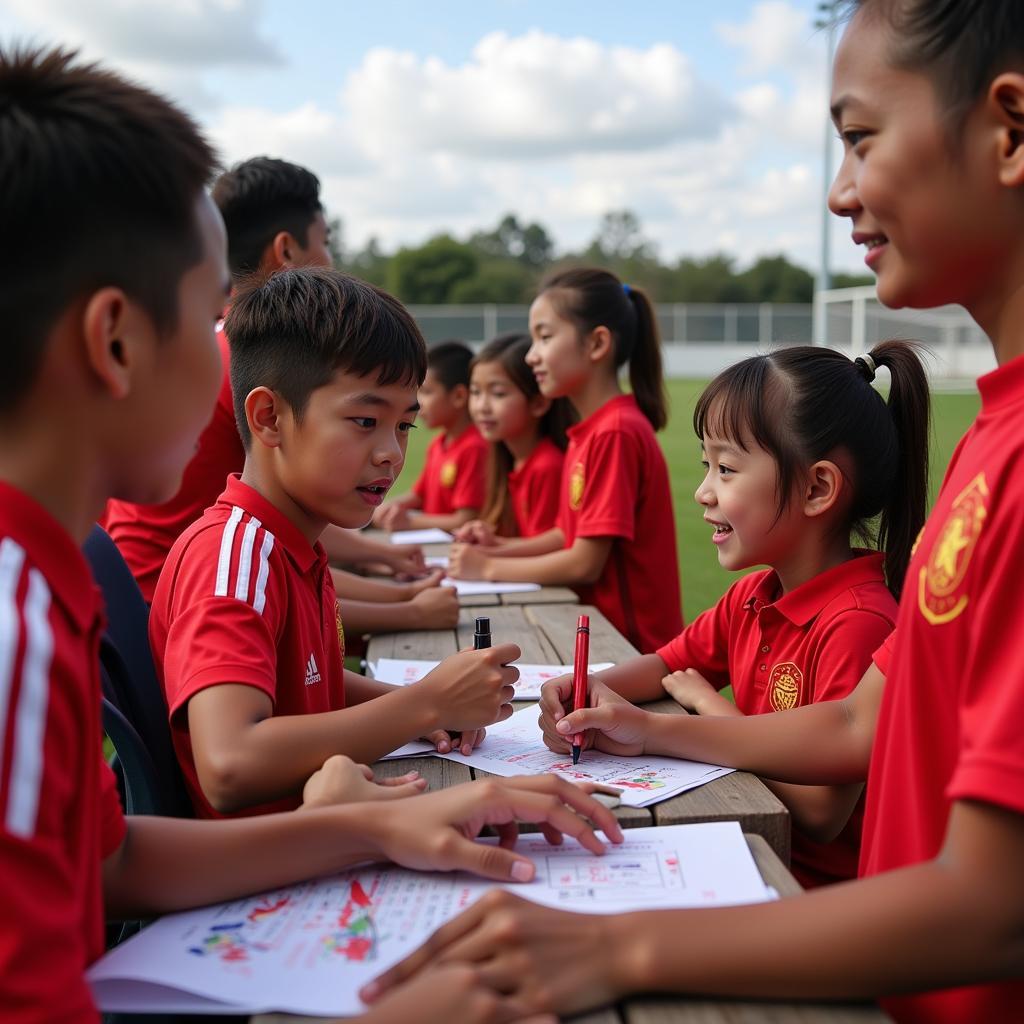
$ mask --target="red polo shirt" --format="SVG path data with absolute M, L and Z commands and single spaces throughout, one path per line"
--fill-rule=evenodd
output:
M 569 429 L 569 445 L 565 456 L 558 526 L 563 530 L 567 547 L 571 547 L 577 537 L 612 538 L 612 547 L 600 578 L 592 585 L 576 587 L 582 602 L 596 605 L 642 653 L 652 652 L 682 631 L 682 618 L 674 517 L 666 462 L 654 432 L 632 395 L 621 395 L 604 404 L 597 412 Z
M 942 847 L 953 800 L 978 800 L 1024 815 L 1024 604 L 1021 600 L 1021 568 L 1024 556 L 1024 358 L 1018 358 L 978 380 L 982 410 L 956 452 L 908 569 L 869 771 L 861 873 L 870 875 L 933 859 Z M 899 1021 L 1017 1021 L 1024 1005 L 1024 982 L 1006 981 L 889 1000 L 882 1005 Z
M 100 861 L 117 849 L 126 833 L 112 772 L 102 759 L 100 710 L 99 643 L 103 627 L 101 599 L 80 549 L 48 512 L 18 490 L 0 482 L 0 892 L 0 1005 L 4 1022 L 98 1021 L 84 971 L 105 949 Z
M 429 514 L 447 514 L 463 509 L 481 509 L 484 503 L 486 484 L 487 443 L 474 425 L 470 424 L 458 437 L 450 441 L 446 433 L 438 434 L 427 448 L 423 470 L 412 491 L 421 498 L 421 510 Z
M 223 364 L 223 380 L 211 420 L 199 438 L 196 452 L 186 468 L 178 493 L 168 502 L 157 505 L 141 505 L 115 500 L 108 501 L 104 524 L 133 573 L 147 602 L 152 602 L 160 571 L 173 543 L 216 499 L 224 487 L 227 476 L 242 469 L 244 462 L 244 451 L 235 421 L 229 377 L 230 353 L 224 330 L 218 328 L 217 337 Z
M 167 696 L 174 745 L 198 815 L 220 817 L 203 795 L 196 775 L 186 706 L 190 698 L 205 687 L 240 683 L 258 688 L 272 698 L 275 715 L 311 714 L 344 708 L 342 631 L 326 555 L 321 544 L 311 545 L 293 523 L 259 493 L 232 474 L 223 495 L 174 543 L 157 586 L 150 619 L 150 636 L 157 672 Z M 244 810 L 245 815 L 295 808 L 301 801 L 297 796 Z
M 543 438 L 533 450 L 519 469 L 508 473 L 508 488 L 520 537 L 532 537 L 556 527 L 561 493 L 561 479 L 565 454 L 548 438 Z
M 719 689 L 732 684 L 737 707 L 746 714 L 761 714 L 845 697 L 853 690 L 870 663 L 872 655 L 892 629 L 898 606 L 884 582 L 881 553 L 864 554 L 822 573 L 781 597 L 778 578 L 773 570 L 752 573 L 735 582 L 715 606 L 698 617 L 679 636 L 657 652 L 672 672 L 693 667 Z M 793 838 L 793 872 L 805 887 L 856 877 L 864 803 L 862 799 L 842 833 L 831 844 L 816 843 L 795 831 Z

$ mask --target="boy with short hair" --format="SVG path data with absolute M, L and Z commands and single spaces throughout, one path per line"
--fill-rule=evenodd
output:
M 328 268 L 285 270 L 235 297 L 225 325 L 232 349 L 231 377 L 236 417 L 248 455 L 241 477 L 231 476 L 220 499 L 172 547 L 154 595 L 149 629 L 158 676 L 165 688 L 176 749 L 198 814 L 257 813 L 296 806 L 303 782 L 326 758 L 338 752 L 367 763 L 426 733 L 443 750 L 451 749 L 446 728 L 462 732 L 461 749 L 468 752 L 479 738 L 477 731 L 511 713 L 512 681 L 508 644 L 486 658 L 470 651 L 447 660 L 417 685 L 396 688 L 343 671 L 343 633 L 320 535 L 329 523 L 348 528 L 364 526 L 399 474 L 418 409 L 416 391 L 425 370 L 425 349 L 417 325 L 397 300 L 368 284 Z
M 4 260 L 0 282 L 5 368 L 0 378 L 0 876 L 0 1005 L 7 1023 L 99 1020 L 83 972 L 102 951 L 104 909 L 111 918 L 148 916 L 252 893 L 371 859 L 395 859 L 412 867 L 467 868 L 496 878 L 529 878 L 531 864 L 507 851 L 467 842 L 484 823 L 534 817 L 593 840 L 580 818 L 565 818 L 566 803 L 606 829 L 603 809 L 579 790 L 546 779 L 542 786 L 476 785 L 384 804 L 341 806 L 225 823 L 123 817 L 112 772 L 102 759 L 98 649 L 104 618 L 80 545 L 109 496 L 158 503 L 173 492 L 208 416 L 221 373 L 213 331 L 228 290 L 223 225 L 204 189 L 214 157 L 192 121 L 164 99 L 63 51 L 0 52 L 0 232 L 20 245 Z M 417 1005 L 440 1006 L 453 985 L 474 1001 L 479 985 L 437 974 Z M 379 1022 L 406 1019 L 393 1003 Z
M 419 392 L 420 413 L 427 426 L 442 431 L 430 442 L 421 474 L 410 492 L 381 506 L 374 515 L 374 524 L 389 530 L 434 527 L 451 531 L 476 517 L 483 505 L 486 483 L 487 444 L 469 417 L 468 404 L 471 350 L 459 341 L 446 341 L 430 347 L 427 357 L 427 373 Z
M 212 198 L 223 216 L 228 236 L 228 261 L 234 288 L 254 274 L 266 275 L 287 267 L 331 265 L 330 232 L 321 203 L 319 179 L 308 169 L 284 160 L 258 156 L 242 162 L 221 174 L 213 185 Z M 115 500 L 109 501 L 103 522 L 133 572 L 147 602 L 152 602 L 157 580 L 172 544 L 218 497 L 229 474 L 242 470 L 245 455 L 235 420 L 229 375 L 230 355 L 228 339 L 221 326 L 217 335 L 223 366 L 223 377 L 211 418 L 184 473 L 181 488 L 168 502 L 146 505 Z M 453 590 L 438 588 L 439 572 L 404 584 L 371 580 L 335 569 L 331 572 L 351 634 L 399 629 L 452 628 L 457 620 L 458 602 Z M 370 561 L 388 566 L 396 573 L 417 574 L 424 570 L 420 548 L 385 544 L 330 526 L 321 539 L 333 561 Z

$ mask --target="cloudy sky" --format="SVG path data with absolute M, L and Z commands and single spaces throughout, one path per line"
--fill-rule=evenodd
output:
M 265 152 L 306 164 L 321 176 L 328 211 L 344 220 L 346 247 L 357 247 L 375 235 L 387 249 L 447 229 L 458 235 L 493 225 L 506 210 L 547 225 L 562 249 L 586 243 L 606 209 L 634 209 L 663 258 L 728 251 L 745 264 L 761 254 L 781 252 L 811 268 L 818 262 L 827 102 L 825 36 L 813 27 L 816 0 L 556 0 L 235 0 L 0 0 L 0 40 L 70 43 L 173 95 L 201 121 L 228 163 Z M 863 270 L 846 228 L 836 222 L 832 250 L 836 268 Z

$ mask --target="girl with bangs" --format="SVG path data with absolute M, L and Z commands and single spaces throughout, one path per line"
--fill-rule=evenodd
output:
M 929 400 L 926 376 L 912 343 L 889 340 L 854 361 L 834 350 L 800 346 L 746 359 L 716 377 L 698 400 L 693 420 L 707 474 L 695 493 L 723 567 L 734 572 L 767 565 L 735 582 L 719 602 L 658 651 L 598 674 L 591 688 L 591 708 L 627 699 L 638 703 L 671 694 L 692 715 L 749 716 L 845 697 L 853 690 L 895 623 L 899 592 L 912 546 L 925 518 Z M 804 786 L 767 781 L 794 816 L 793 872 L 806 887 L 856 877 L 862 818 L 862 785 Z M 647 715 L 643 727 L 589 732 L 597 748 L 620 754 L 655 753 L 684 756 L 673 736 L 678 718 Z M 555 726 L 569 709 L 570 685 L 556 679 L 546 686 L 542 721 L 550 745 L 566 750 L 566 739 Z M 871 383 L 877 367 L 887 367 L 892 384 L 887 403 Z M 878 551 L 854 545 L 869 542 L 876 519 Z M 719 692 L 732 685 L 735 705 Z

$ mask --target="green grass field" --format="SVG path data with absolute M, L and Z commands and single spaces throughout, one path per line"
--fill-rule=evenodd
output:
M 699 445 L 690 428 L 694 404 L 706 381 L 676 379 L 668 382 L 672 412 L 670 426 L 659 435 L 669 466 L 674 503 L 685 618 L 689 621 L 716 601 L 736 577 L 719 567 L 709 528 L 702 522 L 702 515 L 693 496 L 702 476 Z M 942 394 L 933 395 L 932 457 L 931 478 L 933 495 L 956 443 L 976 414 L 979 403 L 976 394 Z M 425 449 L 433 433 L 421 427 L 412 433 L 407 459 L 398 491 L 407 490 L 419 474 Z

